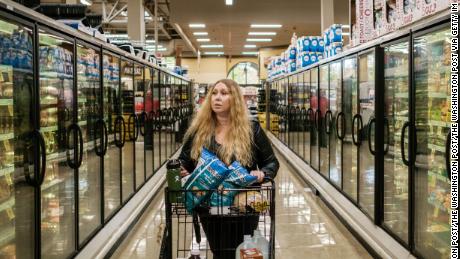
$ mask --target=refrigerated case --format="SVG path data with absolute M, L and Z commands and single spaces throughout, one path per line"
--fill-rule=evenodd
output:
M 311 152 L 310 148 L 311 138 L 311 125 L 312 127 L 311 120 L 313 112 L 313 111 L 311 107 L 310 78 L 311 72 L 310 74 L 310 69 L 306 71 L 302 72 L 303 76 L 303 84 L 305 99 L 304 105 L 306 110 L 305 119 L 303 122 L 304 128 L 304 148 L 303 146 L 304 152 L 303 159 L 308 163 L 310 163 L 311 159 Z
M 319 95 L 318 91 L 319 71 L 318 67 L 315 67 L 310 70 L 310 108 L 312 109 L 310 115 L 310 164 L 315 171 L 320 171 L 319 164 L 319 130 L 320 123 L 319 120 L 320 113 L 319 106 Z
M 153 88 L 153 130 L 153 144 L 154 164 L 155 172 L 161 166 L 162 162 L 162 154 L 164 148 L 161 144 L 161 115 L 160 106 L 161 76 L 161 72 L 156 71 L 152 74 Z
M 34 211 L 34 206 L 37 202 L 38 197 L 35 191 L 42 178 L 37 161 L 39 153 L 34 151 L 40 147 L 33 143 L 39 143 L 41 136 L 35 129 L 37 125 L 34 119 L 39 112 L 34 107 L 34 74 L 33 70 L 34 42 L 34 29 L 33 24 L 3 14 L 0 19 L 0 52 L 3 56 L 0 60 L 0 258 L 16 258 L 20 259 L 33 258 L 35 254 L 34 245 L 38 231 L 37 216 L 38 212 Z
M 83 147 L 81 164 L 78 168 L 78 216 L 79 244 L 85 242 L 90 236 L 94 232 L 100 227 L 103 221 L 101 207 L 102 202 L 101 197 L 101 176 L 102 158 L 104 150 L 102 141 L 103 127 L 101 119 L 101 111 L 102 105 L 100 81 L 100 58 L 99 50 L 92 46 L 81 43 L 77 43 L 76 57 L 77 67 L 76 75 L 77 79 L 77 124 L 81 129 L 83 140 L 82 139 Z
M 329 64 L 329 97 L 330 117 L 330 121 L 328 121 L 330 127 L 329 132 L 329 152 L 330 162 L 329 175 L 330 181 L 340 189 L 342 189 L 342 139 L 344 131 L 343 130 L 344 125 L 343 120 L 344 119 L 342 107 L 342 65 L 341 61 L 336 61 Z
M 154 174 L 154 147 L 153 143 L 154 139 L 153 130 L 153 121 L 154 117 L 153 110 L 154 112 L 153 103 L 153 76 L 155 72 L 153 68 L 145 67 L 144 70 L 144 86 L 145 84 L 144 93 L 144 111 L 140 121 L 143 122 L 139 124 L 140 133 L 144 140 L 145 158 L 145 178 L 147 179 Z
M 319 92 L 318 107 L 319 111 L 317 120 L 319 129 L 318 132 L 319 156 L 319 171 L 324 177 L 329 178 L 329 134 L 330 126 L 329 93 L 329 64 L 319 66 Z
M 133 81 L 134 97 L 134 123 L 133 127 L 135 132 L 133 139 L 134 146 L 135 176 L 135 190 L 139 189 L 146 179 L 145 158 L 144 135 L 144 126 L 147 116 L 145 112 L 145 99 L 144 92 L 145 88 L 144 79 L 144 66 L 134 62 L 134 77 Z
M 451 119 L 450 102 L 450 75 L 451 67 L 450 28 L 448 24 L 415 34 L 413 40 L 413 95 L 413 126 L 411 130 L 414 140 L 412 144 L 415 154 L 409 154 L 409 164 L 413 159 L 414 189 L 414 212 L 416 216 L 414 219 L 415 251 L 426 258 L 450 258 L 450 252 L 450 179 L 447 173 L 447 167 L 450 167 L 448 157 L 450 126 Z
M 120 58 L 116 55 L 104 50 L 103 55 L 103 115 L 104 125 L 108 131 L 103 134 L 107 136 L 105 144 L 105 152 L 103 161 L 104 185 L 104 214 L 106 222 L 121 206 L 121 172 L 121 149 L 124 139 L 125 130 L 123 128 L 125 124 L 121 115 L 120 92 Z

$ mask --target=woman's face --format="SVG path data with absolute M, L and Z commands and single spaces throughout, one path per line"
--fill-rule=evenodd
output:
M 212 93 L 211 102 L 211 106 L 213 111 L 217 114 L 224 115 L 229 113 L 231 104 L 231 99 L 232 97 L 228 88 L 224 83 L 218 83 L 213 89 Z

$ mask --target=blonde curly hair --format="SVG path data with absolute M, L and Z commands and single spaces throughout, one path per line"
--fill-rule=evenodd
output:
M 211 140 L 214 135 L 217 122 L 216 116 L 211 107 L 211 98 L 214 87 L 220 83 L 226 85 L 231 95 L 230 102 L 230 129 L 228 130 L 224 139 L 225 140 L 217 151 L 219 157 L 225 164 L 231 164 L 233 157 L 244 166 L 249 166 L 252 162 L 252 157 L 251 146 L 253 142 L 253 137 L 251 124 L 248 113 L 240 87 L 236 82 L 230 79 L 223 79 L 218 81 L 209 89 L 201 108 L 195 116 L 190 126 L 185 135 L 185 139 L 193 137 L 191 152 L 191 158 L 197 161 L 201 154 L 202 147 L 210 148 Z

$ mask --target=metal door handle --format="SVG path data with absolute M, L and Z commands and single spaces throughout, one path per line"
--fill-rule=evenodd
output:
M 78 134 L 79 144 L 79 156 L 77 162 L 77 168 L 79 168 L 81 166 L 83 158 L 83 139 L 81 127 L 78 125 L 76 125 L 76 129 Z
M 96 122 L 96 131 L 94 132 L 98 132 L 100 129 L 101 140 L 100 151 L 97 145 L 97 137 L 96 135 L 95 144 L 95 151 L 96 155 L 101 157 L 103 154 L 104 142 L 103 137 L 104 139 L 104 130 L 103 125 L 104 121 L 102 119 L 98 119 Z
M 384 118 L 384 122 L 385 126 L 387 139 L 384 149 L 384 155 L 386 155 L 388 153 L 389 149 L 389 132 L 390 134 L 389 126 L 389 122 L 387 118 Z
M 361 115 L 359 114 L 355 114 L 352 121 L 352 138 L 353 142 L 356 146 L 360 146 L 361 145 L 361 141 L 360 136 L 357 136 L 357 138 L 355 138 L 355 132 L 354 128 L 355 124 L 355 121 L 358 120 L 358 128 L 356 133 L 360 133 L 358 132 L 363 128 L 363 124 Z M 360 126 L 362 127 L 359 127 Z
M 46 150 L 45 141 L 43 136 L 38 130 L 34 130 L 35 133 L 38 138 L 39 146 L 39 152 L 41 159 L 41 161 L 39 165 L 38 166 L 40 169 L 40 175 L 38 179 L 38 185 L 42 185 L 44 181 L 46 172 Z
M 368 128 L 368 144 L 370 153 L 375 156 L 376 154 L 375 155 L 375 150 L 372 149 L 372 142 L 371 144 L 372 140 L 371 137 L 372 129 L 372 125 L 375 124 L 375 118 L 373 118 L 369 121 Z
M 139 124 L 139 131 L 141 135 L 141 136 L 145 136 L 145 127 L 147 118 L 147 114 L 144 110 L 141 114 L 139 122 L 140 126 Z
M 336 130 L 337 138 L 343 141 L 344 137 L 345 127 L 345 121 L 344 114 L 343 112 L 339 112 L 336 118 Z M 342 126 L 342 135 L 340 135 L 339 130 L 339 118 L 340 118 Z
M 317 109 L 314 114 L 314 125 L 316 130 L 319 130 L 319 117 L 320 111 L 321 110 Z
M 131 141 L 135 141 L 137 137 L 137 133 L 138 129 L 137 124 L 137 115 L 133 114 L 130 114 L 128 118 L 128 132 L 129 140 Z M 133 132 L 131 132 L 131 130 L 132 128 Z M 131 128 L 131 124 L 133 127 Z M 132 124 L 131 122 L 132 120 Z
M 327 110 L 325 114 L 325 133 L 329 135 L 331 134 L 331 130 L 330 130 L 332 127 L 332 112 L 331 110 Z M 330 118 L 329 120 L 327 119 Z
M 406 166 L 410 166 L 411 165 L 410 161 L 406 160 L 404 147 L 405 135 L 405 131 L 410 125 L 410 123 L 409 122 L 405 122 L 402 128 L 401 136 L 400 140 L 400 144 L 401 154 L 403 162 Z
M 77 168 L 75 158 L 71 158 L 70 155 L 69 148 L 70 144 L 70 136 L 74 134 L 75 134 L 76 128 L 76 124 L 71 124 L 68 128 L 67 132 L 68 132 L 66 140 L 66 158 L 70 168 L 75 169 Z M 75 151 L 75 146 L 74 149 Z

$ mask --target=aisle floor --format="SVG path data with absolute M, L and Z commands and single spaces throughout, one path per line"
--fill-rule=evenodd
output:
M 312 191 L 305 183 L 297 178 L 281 156 L 276 154 L 280 161 L 280 170 L 275 180 L 277 184 L 276 199 L 276 236 L 275 240 L 276 258 L 373 258 L 340 222 L 324 203 Z M 161 241 L 161 234 L 164 228 L 165 217 L 163 195 L 157 195 L 136 226 L 118 248 L 111 258 L 158 258 Z

